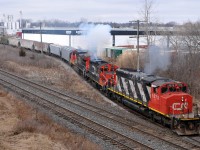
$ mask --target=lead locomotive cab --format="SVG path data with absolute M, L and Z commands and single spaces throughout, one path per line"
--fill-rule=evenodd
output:
M 174 131 L 180 135 L 184 135 L 199 134 L 200 118 L 198 114 L 198 110 L 194 111 L 196 110 L 193 106 L 192 96 L 187 92 L 188 87 L 185 83 L 171 80 L 167 81 L 160 81 L 158 80 L 152 83 L 152 91 L 151 100 L 149 103 L 149 108 L 167 117 L 170 122 L 171 127 Z
M 187 85 L 185 83 L 176 81 L 169 79 L 143 73 L 128 69 L 117 69 L 116 73 L 117 75 L 117 86 L 110 90 L 115 91 L 116 98 L 126 105 L 136 110 L 142 111 L 146 115 L 150 117 L 154 120 L 162 123 L 166 125 L 166 124 L 170 125 L 173 130 L 180 135 L 184 135 L 199 134 L 200 121 L 200 117 L 193 109 L 193 104 L 191 95 L 187 93 L 188 89 Z

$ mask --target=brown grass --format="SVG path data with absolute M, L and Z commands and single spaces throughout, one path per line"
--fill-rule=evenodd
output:
M 137 52 L 135 51 L 124 51 L 126 52 L 122 52 L 124 53 L 115 59 L 117 60 L 113 61 L 111 58 L 111 62 L 112 60 L 114 64 L 115 64 L 121 68 L 126 68 L 137 69 Z M 140 69 L 141 71 L 144 67 L 145 53 L 144 51 L 140 51 Z
M 40 113 L 35 109 L 34 109 L 20 101 L 16 101 L 16 110 L 15 112 L 20 120 L 13 129 L 13 135 L 17 135 L 23 133 L 23 132 L 36 133 L 46 135 L 53 141 L 61 143 L 66 146 L 66 149 L 79 149 L 86 150 L 91 149 L 100 150 L 100 148 L 95 144 L 94 144 L 88 140 L 86 138 L 76 134 L 70 132 L 65 128 L 53 122 L 50 118 L 45 115 Z
M 4 69 L 29 78 L 44 84 L 59 87 L 65 88 L 71 92 L 77 93 L 86 97 L 90 97 L 91 96 L 95 99 L 102 101 L 92 90 L 88 85 L 82 84 L 83 82 L 75 72 L 71 74 L 71 70 L 67 71 L 61 67 L 59 62 L 53 60 L 54 59 L 47 56 L 35 53 L 29 52 L 31 51 L 26 51 L 26 57 L 19 57 L 19 49 L 13 48 L 9 46 L 4 47 L 0 44 L 0 53 L 1 57 L 0 62 L 0 68 Z M 19 121 L 13 128 L 12 135 L 20 135 L 25 132 L 32 133 L 36 133 L 46 135 L 52 140 L 64 144 L 66 147 L 66 149 L 101 149 L 95 144 L 94 144 L 85 138 L 79 135 L 72 133 L 63 127 L 55 123 L 49 118 L 43 114 L 40 113 L 35 109 L 19 101 L 15 101 L 14 107 L 16 107 L 14 114 L 18 117 Z M 86 93 L 90 90 L 90 94 Z
M 26 52 L 26 56 L 24 57 L 20 57 L 18 53 L 19 53 L 19 48 L 17 51 L 17 49 L 10 46 L 6 46 L 6 48 L 3 47 L 3 45 L 0 45 L 0 53 L 1 57 L 0 62 L 0 67 L 6 69 L 7 69 L 14 72 L 19 72 L 18 68 L 13 68 L 12 65 L 8 65 L 7 61 L 8 62 L 14 62 L 19 65 L 22 66 L 26 67 L 33 66 L 38 67 L 43 69 L 56 68 L 58 65 L 52 58 L 44 56 L 44 55 L 36 53 L 33 54 L 33 53 L 27 50 Z
M 93 101 L 95 101 L 99 103 L 105 103 L 105 101 L 103 100 L 101 95 L 97 92 L 96 91 L 93 87 L 88 84 L 87 84 L 76 74 L 69 71 L 66 71 L 64 74 L 63 78 L 62 76 L 61 78 L 64 84 L 64 88 L 68 91 L 74 93 L 75 93 L 81 97 L 89 99 Z
M 87 84 L 84 83 L 83 79 L 80 78 L 75 72 L 70 69 L 66 70 L 56 61 L 50 57 L 28 51 L 25 53 L 27 53 L 26 57 L 19 57 L 18 54 L 18 50 L 9 46 L 8 46 L 4 49 L 0 46 L 1 49 L 0 54 L 4 58 L 0 60 L 0 67 L 6 69 L 19 75 L 21 75 L 30 78 L 30 79 L 41 83 L 48 86 L 48 85 L 53 86 L 60 88 L 63 88 L 68 91 L 76 94 L 82 97 L 91 99 L 91 100 L 99 102 L 104 103 L 101 96 L 96 91 L 95 93 L 93 88 Z

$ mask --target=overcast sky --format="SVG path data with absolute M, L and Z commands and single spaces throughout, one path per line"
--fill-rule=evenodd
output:
M 34 21 L 48 19 L 58 19 L 71 22 L 78 21 L 84 18 L 88 21 L 115 22 L 128 22 L 134 20 L 141 19 L 141 15 L 138 14 L 144 7 L 144 0 L 0 0 L 0 19 L 3 19 L 3 14 L 9 15 L 13 15 L 14 19 L 18 19 L 20 15 L 19 15 L 22 10 L 23 18 L 27 19 L 31 19 Z M 153 0 L 153 13 L 150 15 L 154 18 L 151 20 L 166 23 L 172 21 L 179 23 L 183 23 L 189 21 L 195 21 L 200 20 L 200 0 Z

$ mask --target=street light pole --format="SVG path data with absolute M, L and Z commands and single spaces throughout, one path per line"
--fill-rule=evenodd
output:
M 139 34 L 140 22 L 146 22 L 144 21 L 136 20 L 138 21 L 129 21 L 132 22 L 136 22 L 137 24 L 137 72 L 141 71 L 140 70 L 140 62 L 139 49 Z

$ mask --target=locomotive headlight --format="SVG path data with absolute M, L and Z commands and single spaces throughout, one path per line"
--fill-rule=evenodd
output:
M 184 102 L 184 98 L 183 95 L 181 101 Z
M 194 129 L 194 124 L 190 122 L 189 123 L 189 129 L 192 130 Z

